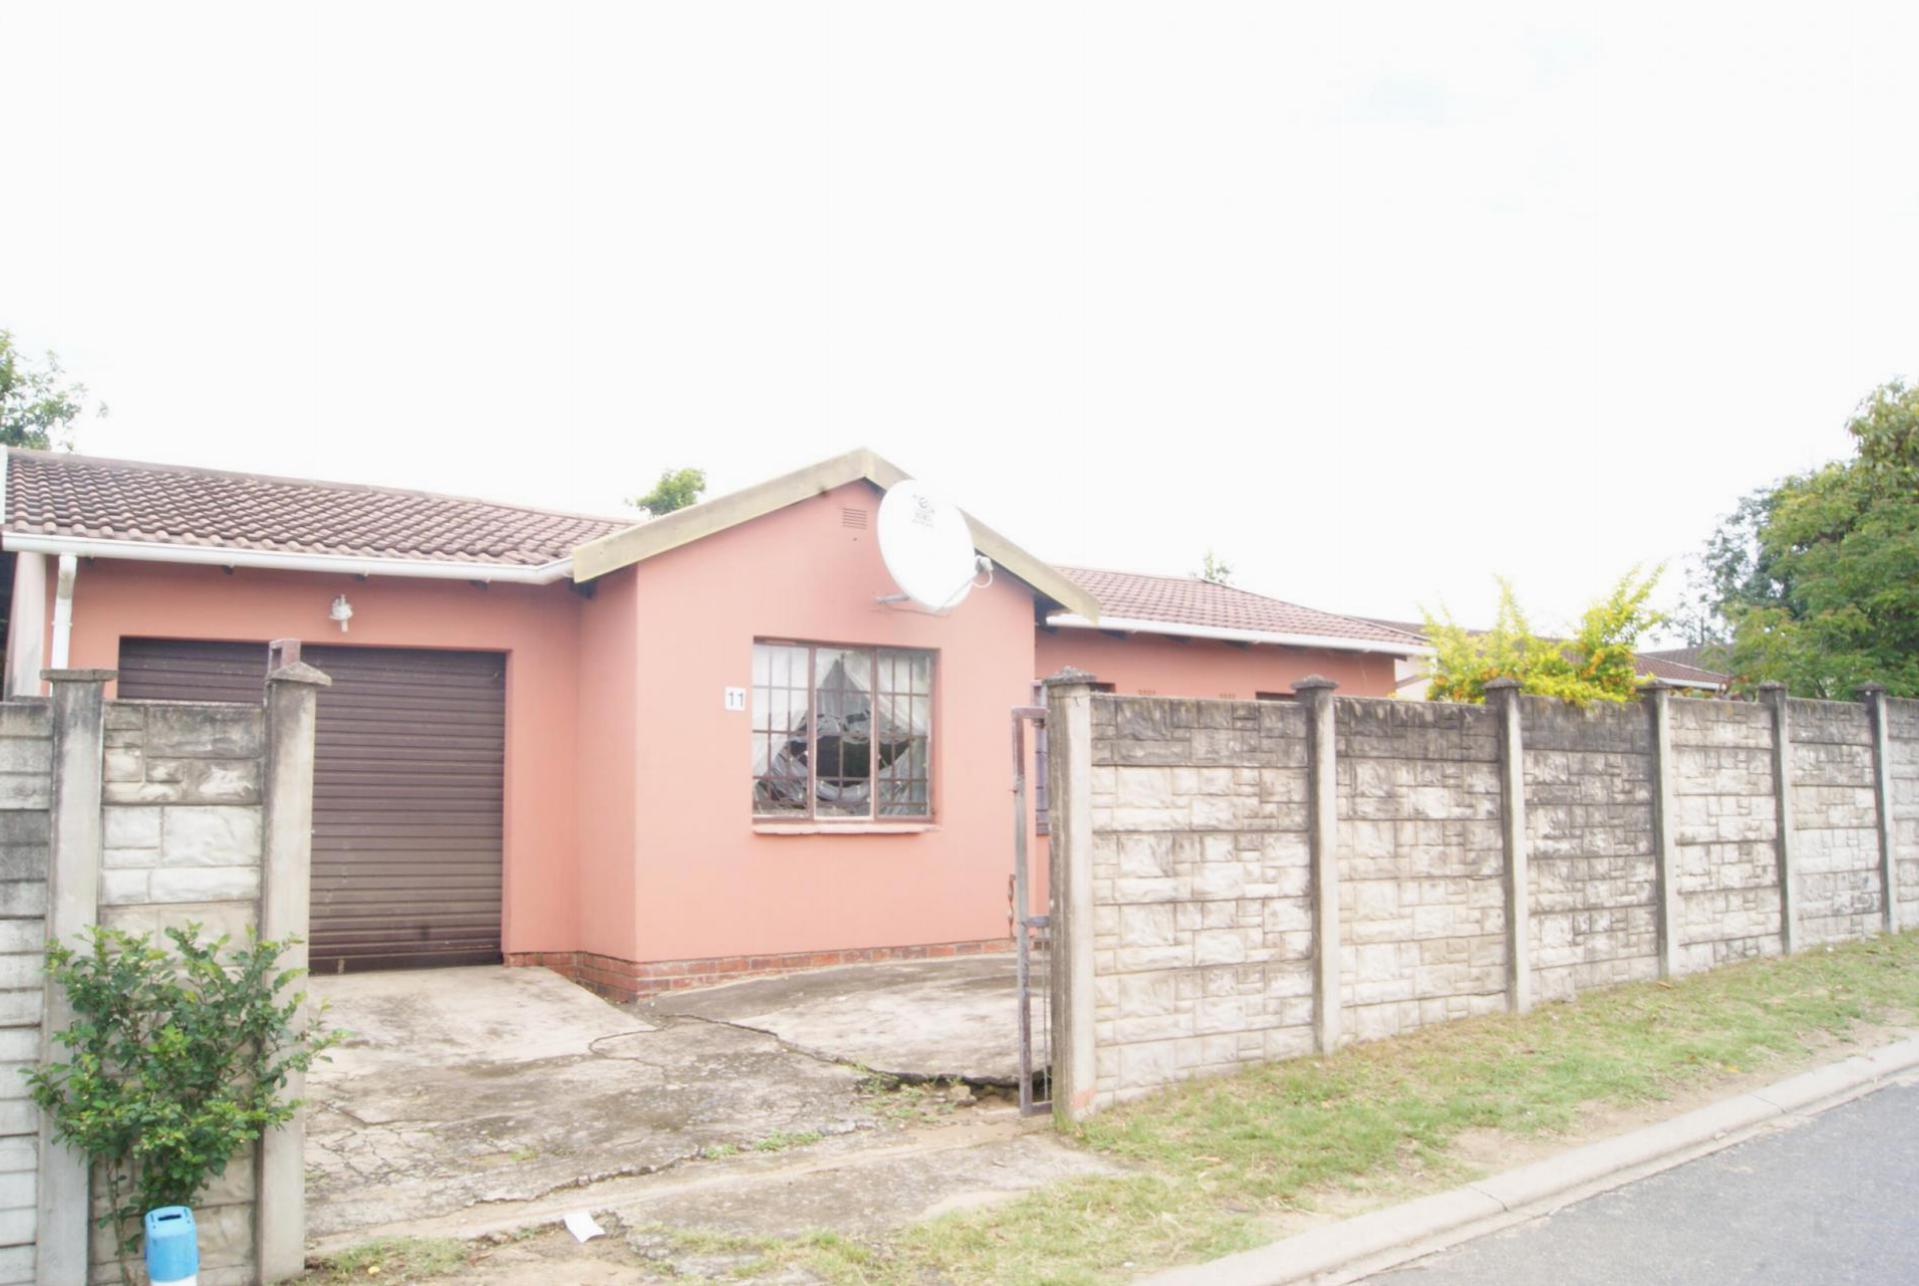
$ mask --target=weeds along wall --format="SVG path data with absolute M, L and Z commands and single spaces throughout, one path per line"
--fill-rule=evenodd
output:
M 1757 702 L 1687 698 L 1657 687 L 1638 702 L 1578 708 L 1495 684 L 1485 706 L 1338 697 L 1324 680 L 1302 680 L 1296 702 L 1192 701 L 1095 693 L 1090 676 L 1068 674 L 1048 683 L 1056 1109 L 1069 1119 L 1180 1079 L 1404 1032 L 1435 1022 L 1570 998 L 1590 988 L 1703 970 L 1737 959 L 1872 935 L 1919 918 L 1919 705 L 1867 690 L 1859 703 L 1802 702 L 1768 689 Z

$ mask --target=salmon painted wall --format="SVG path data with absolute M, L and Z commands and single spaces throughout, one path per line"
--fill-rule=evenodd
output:
M 1215 640 L 1190 640 L 1140 634 L 1121 638 L 1090 629 L 1064 628 L 1039 632 L 1035 651 L 1042 678 L 1070 665 L 1091 673 L 1097 681 L 1115 684 L 1118 693 L 1203 698 L 1254 699 L 1258 692 L 1290 692 L 1293 680 L 1314 674 L 1334 680 L 1341 695 L 1394 696 L 1394 658 L 1389 655 L 1258 645 L 1242 648 Z
M 642 800 L 635 787 L 641 728 L 634 715 L 641 672 L 638 649 L 641 624 L 636 605 L 636 577 L 630 569 L 594 581 L 594 597 L 582 603 L 575 794 L 578 817 L 578 940 L 568 947 L 629 960 L 636 935 L 636 849 Z
M 576 726 L 580 601 L 565 585 L 475 587 L 462 582 L 376 578 L 363 582 L 351 576 L 239 570 L 108 560 L 83 561 L 75 586 L 69 663 L 75 667 L 115 668 L 122 636 L 244 641 L 289 637 L 315 643 L 490 650 L 507 652 L 504 838 L 504 948 L 507 952 L 574 949 L 579 932 L 574 867 L 577 810 L 572 769 L 577 746 Z M 355 609 L 349 635 L 327 619 L 330 602 L 344 592 Z
M 636 848 L 624 856 L 615 843 L 583 854 L 583 879 L 614 881 L 619 862 L 637 860 L 632 941 L 597 950 L 640 961 L 993 939 L 1006 936 L 1006 882 L 1010 872 L 1009 709 L 1029 702 L 1034 671 L 1034 593 L 1006 573 L 944 618 L 874 601 L 894 591 L 871 532 L 879 493 L 856 482 L 646 561 L 602 579 L 631 578 L 639 678 L 632 703 L 635 755 L 625 782 L 597 778 L 583 807 L 617 807 L 622 786 L 638 803 Z M 922 833 L 771 833 L 752 816 L 750 712 L 723 709 L 725 687 L 752 688 L 752 644 L 767 639 L 935 649 L 933 828 Z M 841 525 L 845 508 L 867 511 L 865 530 Z M 593 609 L 586 620 L 589 636 L 609 623 Z M 623 600 L 603 589 L 610 608 Z

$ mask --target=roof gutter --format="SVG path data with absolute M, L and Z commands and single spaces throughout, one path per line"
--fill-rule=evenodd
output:
M 1047 625 L 1057 627 L 1080 628 L 1330 650 L 1385 654 L 1403 657 L 1433 655 L 1435 650 L 1429 645 L 1410 642 L 1404 643 L 1302 634 L 1295 634 L 1181 624 L 1155 620 L 1102 615 L 1096 622 L 1076 614 L 1064 613 L 1047 617 Z
M 269 551 L 1 532 L 0 543 L 6 550 L 68 556 L 289 571 L 527 584 L 547 584 L 570 578 L 573 560 L 569 557 L 536 566 L 282 553 Z

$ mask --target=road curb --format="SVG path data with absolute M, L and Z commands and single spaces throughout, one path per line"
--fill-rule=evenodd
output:
M 1919 1038 L 1874 1049 L 1754 1091 L 1740 1094 L 1664 1121 L 1453 1189 L 1315 1229 L 1249 1251 L 1145 1277 L 1145 1286 L 1287 1286 L 1324 1279 L 1360 1267 L 1374 1272 L 1546 1211 L 1554 1203 L 1563 1204 L 1737 1143 L 1759 1127 L 1786 1116 L 1837 1105 L 1919 1066 Z

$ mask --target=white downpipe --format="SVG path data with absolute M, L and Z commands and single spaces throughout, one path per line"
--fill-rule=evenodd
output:
M 68 553 L 59 556 L 53 619 L 50 668 L 56 670 L 68 668 L 69 663 L 73 597 L 79 559 L 74 554 Z

